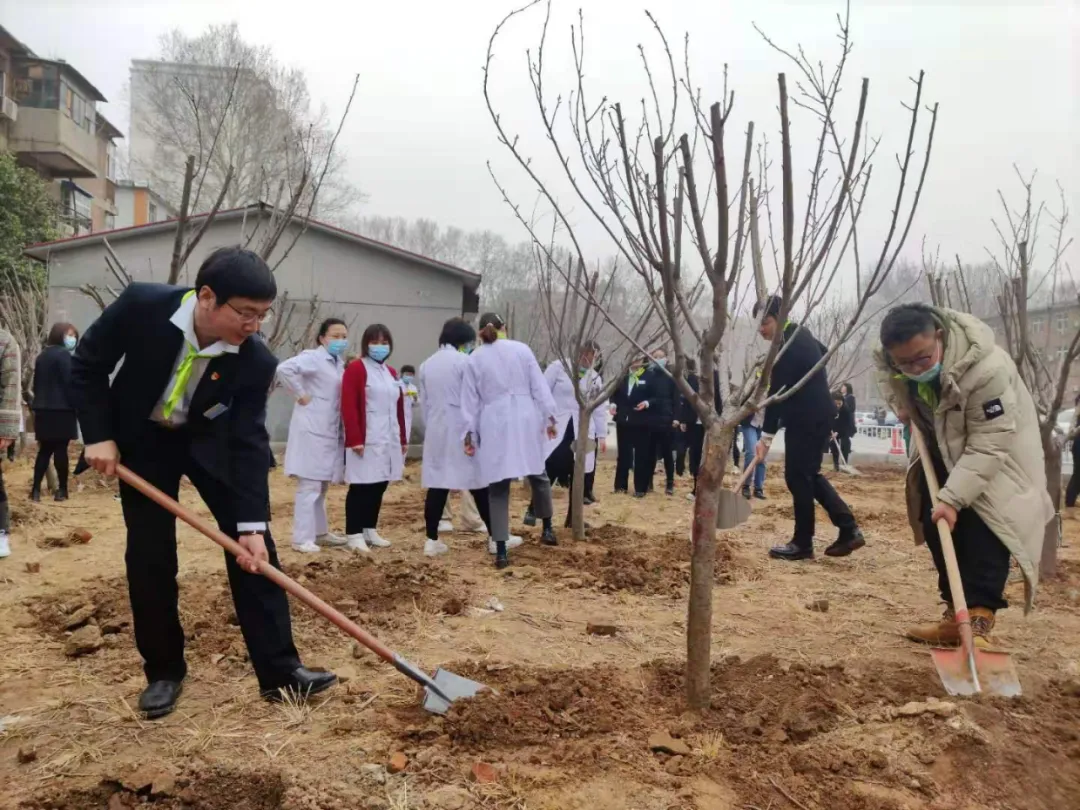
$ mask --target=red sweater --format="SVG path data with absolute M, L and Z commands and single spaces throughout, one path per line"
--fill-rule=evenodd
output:
M 341 409 L 345 432 L 345 446 L 350 448 L 366 444 L 366 392 L 367 370 L 362 360 L 355 360 L 347 366 L 343 376 L 341 396 Z M 397 414 L 401 446 L 406 445 L 403 395 L 400 391 L 397 403 Z M 397 371 L 391 367 L 387 367 L 394 379 L 398 379 Z

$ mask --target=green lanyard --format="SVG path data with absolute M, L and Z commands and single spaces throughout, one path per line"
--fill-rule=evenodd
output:
M 186 344 L 186 352 L 176 372 L 174 384 L 167 398 L 163 408 L 163 416 L 167 419 L 171 416 L 182 399 L 191 378 L 196 358 L 210 358 L 219 356 L 220 352 L 209 354 L 202 353 L 190 344 Z M 195 291 L 191 290 L 183 296 L 181 303 L 185 303 L 195 295 Z

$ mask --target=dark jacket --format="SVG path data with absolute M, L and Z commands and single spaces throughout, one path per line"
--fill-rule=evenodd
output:
M 168 385 L 185 336 L 170 320 L 188 289 L 158 284 L 132 283 L 86 331 L 73 356 L 71 367 L 71 399 L 76 409 L 86 445 L 114 439 L 122 453 L 145 440 L 152 412 Z M 276 371 L 276 359 L 262 339 L 251 337 L 237 351 L 211 359 L 192 397 L 185 430 L 189 433 L 191 457 L 232 492 L 237 523 L 269 521 L 268 473 L 271 455 L 265 421 L 268 394 Z M 218 416 L 208 419 L 207 412 L 220 404 L 227 409 Z M 123 363 L 110 385 L 109 376 L 123 357 Z
M 612 393 L 610 401 L 616 408 L 615 420 L 616 426 L 640 426 L 646 423 L 646 415 L 642 412 L 637 412 L 633 409 L 639 400 L 635 400 L 629 386 L 629 379 L 631 375 L 626 375 Z M 635 390 L 640 389 L 640 384 L 635 385 Z
M 698 414 L 689 400 L 680 394 L 679 398 L 678 419 L 680 423 L 688 426 L 697 424 L 699 420 Z M 719 415 L 722 411 L 722 401 L 719 374 L 715 369 L 713 375 L 713 381 L 714 411 Z M 699 377 L 695 372 L 687 375 L 687 383 L 695 393 L 700 391 L 700 382 Z
M 762 431 L 767 434 L 775 434 L 782 422 L 785 427 L 813 426 L 831 422 L 835 411 L 824 365 L 795 393 L 784 401 L 771 405 L 766 409 Z M 769 395 L 794 387 L 826 353 L 827 349 L 805 328 L 791 322 L 785 326 L 783 339 L 786 349 L 773 366 L 769 388 Z
M 647 401 L 649 406 L 641 412 L 644 424 L 653 430 L 672 429 L 676 411 L 676 405 L 679 398 L 676 385 L 673 379 L 657 367 L 650 367 L 644 372 L 639 383 L 629 395 L 634 406 Z
M 74 411 L 69 392 L 72 358 L 71 353 L 65 347 L 52 345 L 45 348 L 38 356 L 35 362 L 33 385 L 33 397 L 32 410 Z
M 856 428 L 854 411 L 851 410 L 845 398 L 845 399 L 836 411 L 832 431 L 836 433 L 839 438 L 850 438 L 856 435 Z M 837 405 L 834 400 L 834 407 Z

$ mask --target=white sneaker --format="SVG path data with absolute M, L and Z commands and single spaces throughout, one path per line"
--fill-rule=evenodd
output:
M 454 527 L 451 521 L 445 520 L 440 520 L 438 527 L 438 531 L 441 533 L 454 533 Z
M 508 550 L 519 547 L 523 544 L 523 538 L 515 535 L 510 535 L 506 546 Z M 497 554 L 497 545 L 493 538 L 489 536 L 488 545 L 489 554 Z
M 0 558 L 5 558 L 11 555 L 9 536 L 8 533 L 5 531 L 0 533 Z
M 450 549 L 446 544 L 438 540 L 426 539 L 424 549 L 424 556 L 433 557 L 448 553 Z
M 356 534 L 348 535 L 346 539 L 346 544 L 348 549 L 365 553 L 369 553 L 370 550 L 365 540 L 365 535 L 361 533 L 362 534 Z
M 314 543 L 294 543 L 292 545 L 292 549 L 297 552 L 304 553 L 320 553 L 320 547 Z
M 462 527 L 461 531 L 465 533 L 470 533 L 475 534 L 480 533 L 487 534 L 487 526 L 481 522 L 474 525 L 470 524 Z
M 691 493 L 686 496 L 688 501 L 693 502 L 697 499 L 694 493 Z
M 333 547 L 340 547 L 347 544 L 347 538 L 328 532 L 328 533 L 320 535 L 316 538 L 315 542 L 318 546 Z
M 380 536 L 376 529 L 364 529 L 363 533 L 366 541 L 369 546 L 379 548 L 387 548 L 391 546 L 391 543 Z

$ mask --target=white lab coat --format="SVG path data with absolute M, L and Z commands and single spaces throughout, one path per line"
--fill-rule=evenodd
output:
M 400 384 L 386 365 L 365 357 L 356 361 L 364 364 L 367 376 L 364 394 L 366 434 L 364 440 L 364 451 L 362 456 L 353 450 L 345 450 L 345 482 L 349 484 L 366 484 L 402 480 L 404 465 L 397 408 L 402 393 Z
M 277 371 L 278 379 L 295 398 L 307 395 L 312 399 L 306 406 L 295 404 L 290 422 L 283 469 L 287 475 L 310 480 L 339 483 L 343 480 L 344 464 L 344 435 L 340 411 L 341 382 L 345 364 L 321 346 L 315 349 L 307 350 L 279 364 Z
M 400 384 L 403 396 L 403 406 L 405 437 L 407 443 L 411 443 L 411 432 L 413 421 L 413 409 L 418 404 L 419 390 L 416 384 L 401 381 Z
M 574 425 L 576 437 L 578 432 L 577 423 L 579 408 L 572 380 L 568 375 L 564 363 L 557 360 L 549 364 L 543 374 L 551 389 L 556 408 L 556 438 L 548 440 L 545 451 L 545 458 L 549 456 L 561 443 L 569 425 Z M 593 411 L 589 421 L 587 438 L 591 441 L 589 447 L 594 447 L 592 440 L 607 437 L 607 406 L 606 401 Z M 589 369 L 581 379 L 586 398 L 592 398 L 602 390 L 603 384 L 601 377 L 595 370 Z M 585 472 L 594 472 L 596 460 L 595 450 L 590 450 L 585 460 Z
M 472 432 L 480 469 L 480 483 L 483 487 L 496 482 L 544 473 L 547 440 L 545 429 L 557 411 L 551 391 L 531 350 L 527 345 L 510 339 L 498 339 L 494 343 L 481 346 L 469 356 L 462 399 L 465 426 L 460 438 Z
M 419 398 L 425 425 L 422 464 L 422 487 L 455 490 L 479 489 L 487 484 L 480 483 L 478 459 L 464 454 L 462 440 L 466 422 L 462 409 L 462 397 L 469 357 L 451 346 L 443 346 L 420 366 L 418 377 Z

